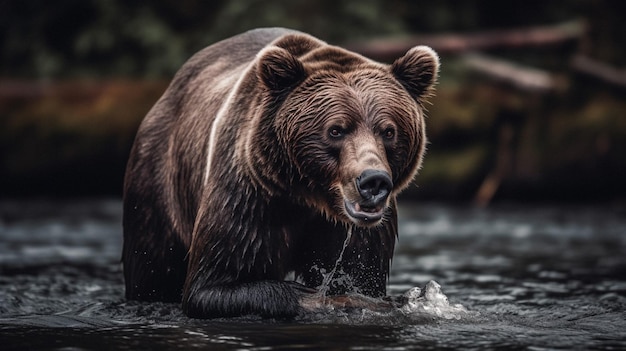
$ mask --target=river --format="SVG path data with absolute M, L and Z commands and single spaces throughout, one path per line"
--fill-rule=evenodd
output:
M 200 320 L 185 318 L 177 304 L 135 302 L 124 300 L 120 255 L 122 242 L 121 225 L 121 201 L 114 199 L 86 200 L 30 200 L 0 201 L 0 349 L 5 350 L 126 350 L 224 349 L 255 350 L 307 349 L 399 350 L 412 349 L 474 349 L 541 350 L 564 349 L 626 349 L 626 209 L 620 206 L 524 205 L 498 205 L 483 209 L 434 203 L 419 204 L 401 203 L 399 223 L 400 235 L 388 287 L 389 295 L 402 295 L 416 286 L 426 292 L 401 309 L 386 312 L 328 310 L 289 322 L 247 318 Z

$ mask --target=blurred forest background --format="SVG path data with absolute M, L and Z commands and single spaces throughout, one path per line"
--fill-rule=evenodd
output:
M 626 191 L 626 1 L 593 0 L 547 1 L 450 0 L 434 1 L 398 0 L 211 0 L 166 0 L 149 2 L 121 0 L 8 0 L 0 1 L 0 197 L 87 196 L 121 196 L 123 174 L 127 156 L 140 121 L 164 91 L 175 72 L 192 54 L 216 41 L 255 27 L 281 26 L 302 30 L 333 44 L 341 45 L 387 63 L 417 43 L 430 45 L 441 54 L 442 68 L 437 94 L 429 109 L 427 125 L 430 144 L 424 167 L 414 186 L 404 195 L 408 198 L 473 202 L 484 205 L 494 201 L 521 201 L 624 202 Z

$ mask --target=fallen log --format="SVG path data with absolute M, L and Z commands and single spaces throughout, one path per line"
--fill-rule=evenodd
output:
M 377 60 L 386 61 L 401 56 L 410 48 L 417 45 L 428 45 L 441 54 L 455 54 L 494 48 L 512 48 L 553 45 L 580 39 L 586 31 L 585 21 L 574 20 L 553 25 L 503 30 L 496 30 L 464 34 L 454 33 L 427 35 L 416 35 L 402 38 L 394 37 L 381 38 L 345 44 L 346 48 Z
M 463 61 L 470 70 L 481 74 L 489 78 L 506 84 L 521 91 L 530 92 L 545 93 L 559 89 L 558 81 L 548 72 L 536 68 L 524 66 L 508 61 L 487 56 L 480 54 L 468 54 L 464 56 Z
M 571 65 L 574 70 L 593 77 L 606 83 L 617 86 L 622 88 L 626 88 L 626 70 L 616 68 L 607 64 L 583 55 L 575 55 L 571 61 Z

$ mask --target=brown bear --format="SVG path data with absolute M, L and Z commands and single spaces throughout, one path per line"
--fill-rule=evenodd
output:
M 127 299 L 181 301 L 184 312 L 190 317 L 207 318 L 252 314 L 268 317 L 293 317 L 319 303 L 346 302 L 340 296 L 385 297 L 386 284 L 397 235 L 396 195 L 410 183 L 420 166 L 426 142 L 423 104 L 433 89 L 440 62 L 432 48 L 417 46 L 388 66 L 296 31 L 277 28 L 253 30 L 209 46 L 192 57 L 178 72 L 165 93 L 146 116 L 139 129 L 128 161 L 124 190 L 124 233 L 123 264 Z

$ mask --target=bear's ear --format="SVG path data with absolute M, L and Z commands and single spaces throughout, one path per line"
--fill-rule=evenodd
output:
M 272 92 L 279 93 L 283 92 L 292 88 L 299 83 L 305 78 L 306 74 L 303 64 L 294 56 L 284 49 L 276 47 L 270 47 L 260 53 L 258 64 L 258 75 L 261 80 Z
M 439 58 L 435 51 L 426 46 L 416 46 L 408 51 L 404 56 L 396 60 L 391 66 L 391 71 L 396 78 L 415 99 L 420 102 L 431 94 L 433 86 L 436 82 L 439 70 Z

